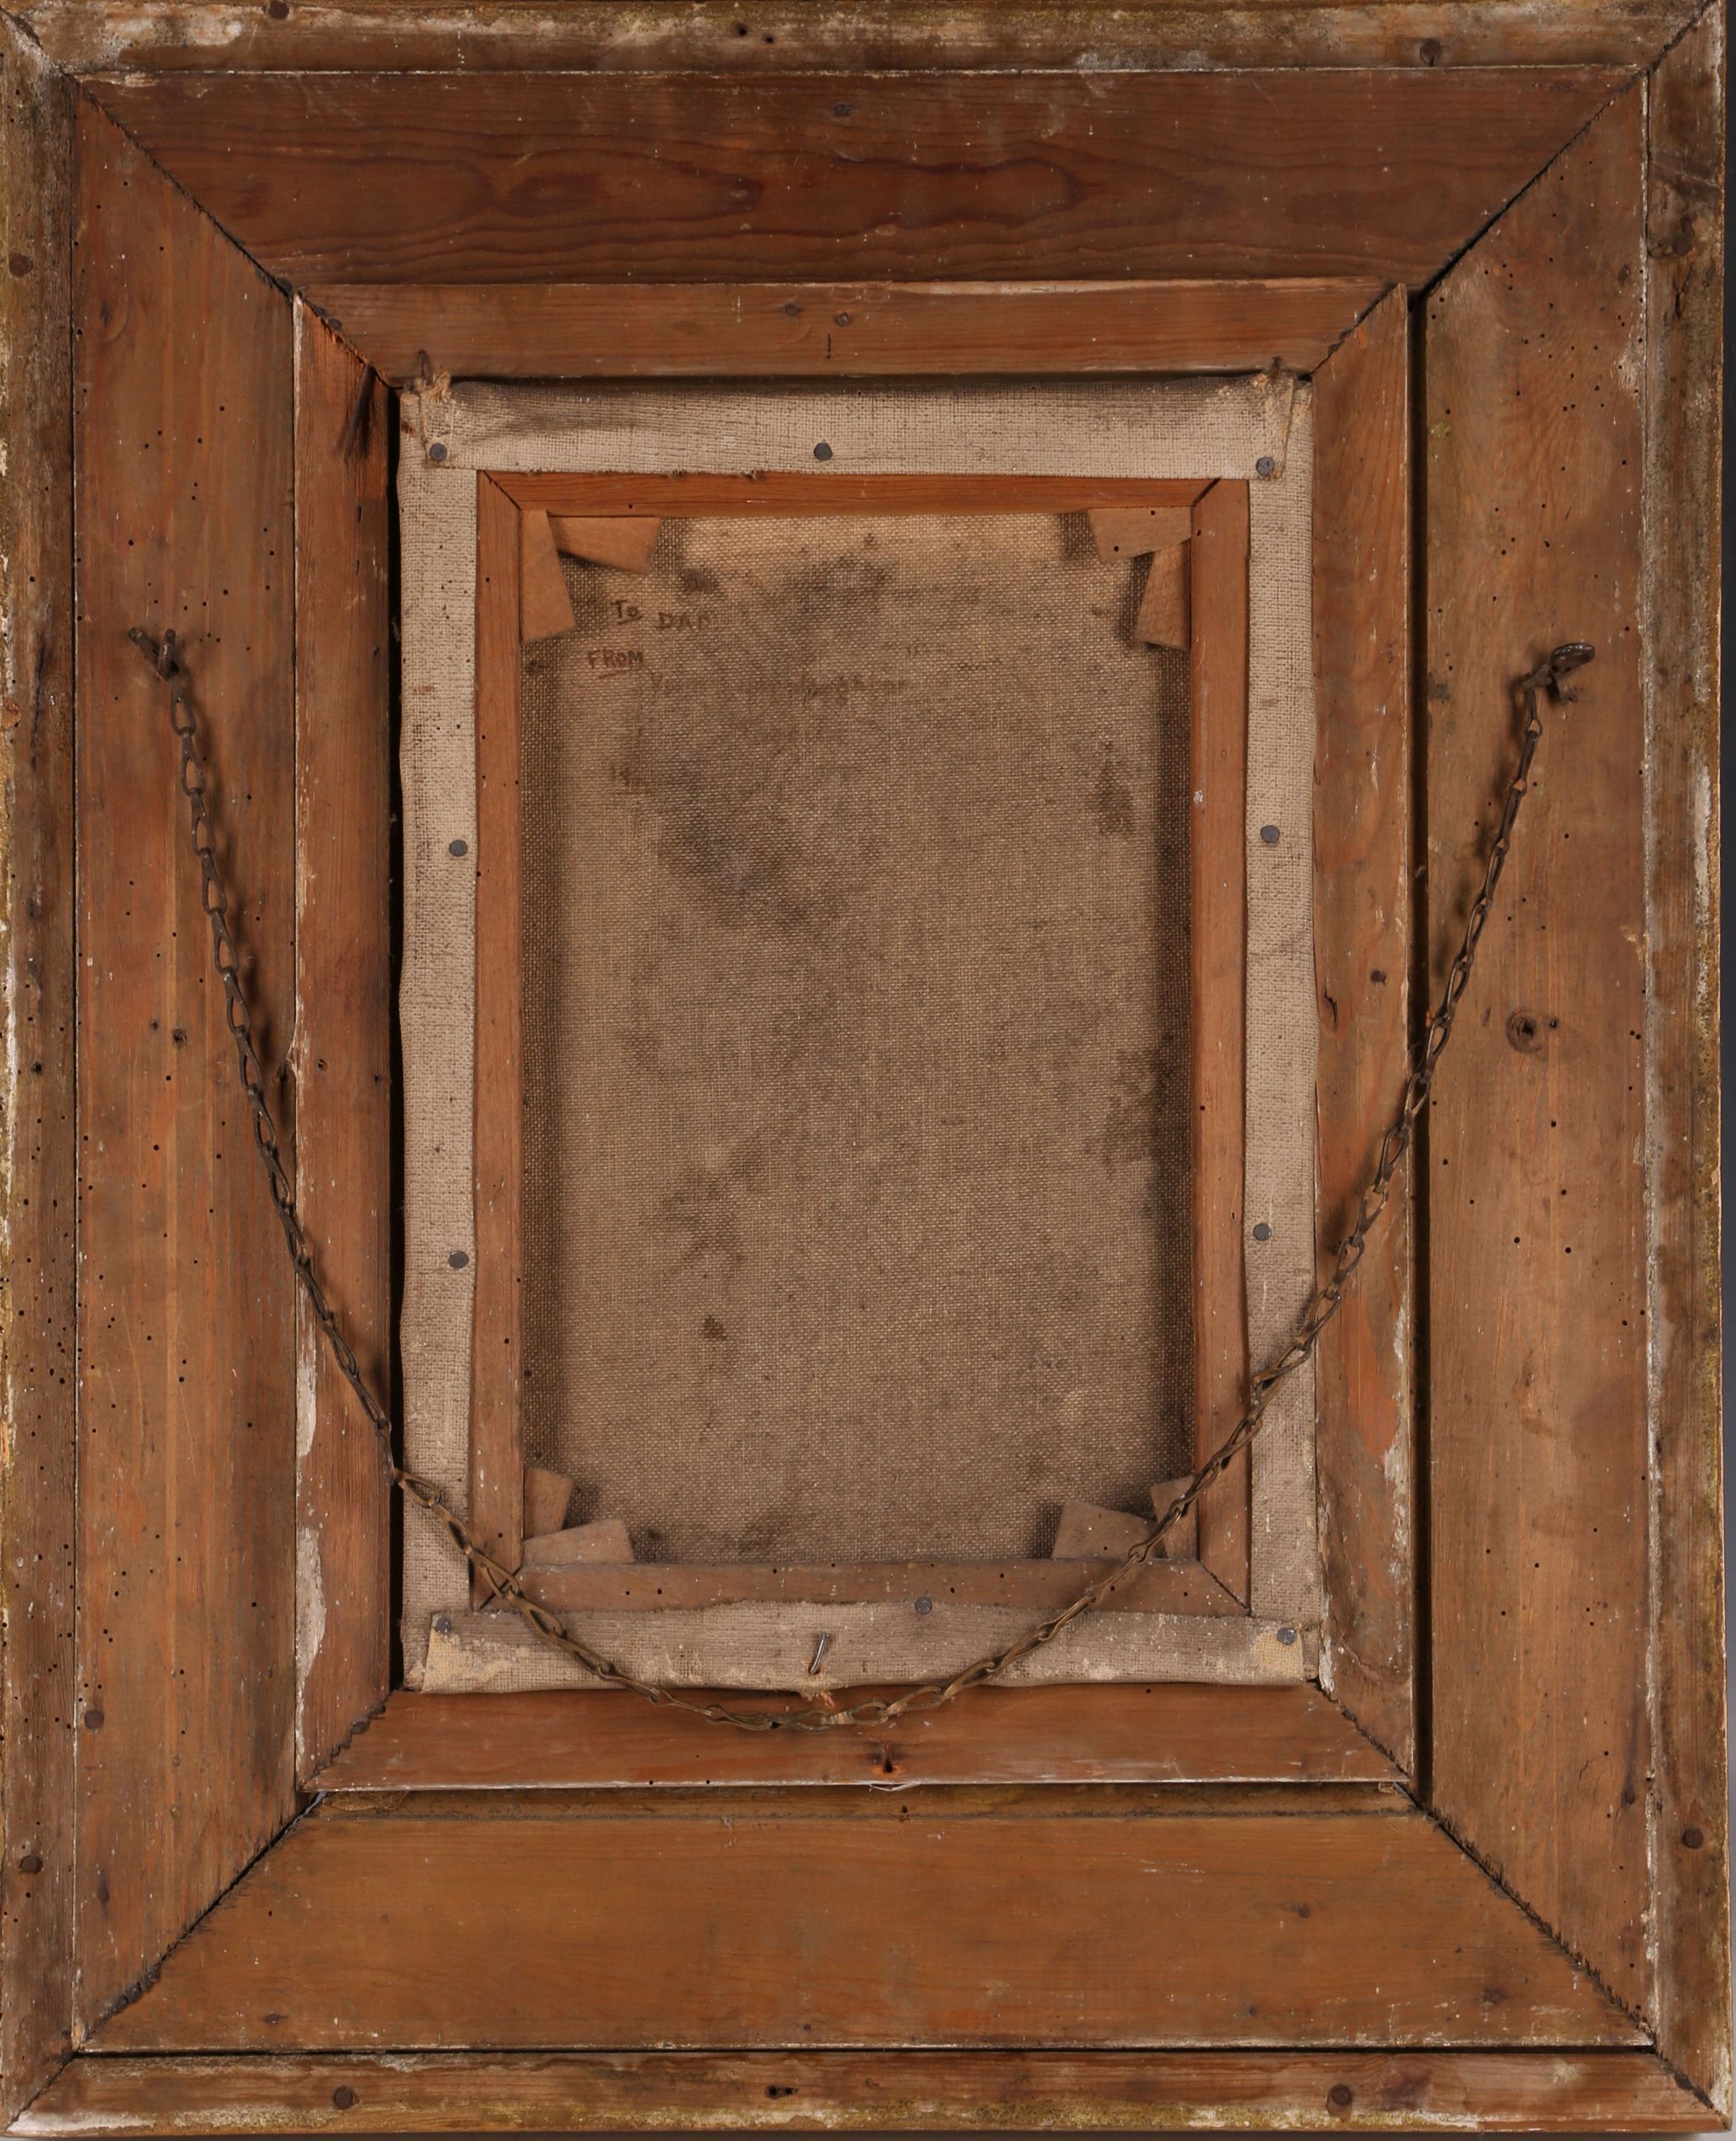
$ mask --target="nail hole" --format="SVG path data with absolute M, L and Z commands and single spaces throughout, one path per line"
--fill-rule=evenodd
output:
M 84 1720 L 86 1726 L 88 1729 L 101 1729 L 104 1721 L 104 1713 L 98 1708 L 86 1709 Z
M 43 1861 L 40 1855 L 34 1852 L 27 1852 L 21 1856 L 19 1861 L 19 1871 L 26 1875 L 37 1875 L 42 1871 Z
M 785 303 L 782 309 L 785 316 L 793 319 L 799 316 L 801 309 L 798 303 L 793 301 Z

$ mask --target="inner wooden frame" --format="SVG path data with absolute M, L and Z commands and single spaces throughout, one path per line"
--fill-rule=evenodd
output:
M 481 474 L 478 477 L 476 603 L 476 1276 L 470 1404 L 470 1517 L 481 1543 L 511 1568 L 523 1561 L 523 1104 L 520 517 L 526 509 L 561 515 L 743 516 L 764 514 L 1084 513 L 1097 508 L 1179 507 L 1191 511 L 1189 689 L 1190 1106 L 1194 1429 L 1196 1462 L 1221 1440 L 1244 1401 L 1248 1373 L 1242 1229 L 1244 1108 L 1245 786 L 1247 746 L 1249 503 L 1245 481 L 764 473 L 743 476 Z M 553 1610 L 665 1610 L 752 1601 L 894 1602 L 938 1591 L 954 1602 L 1050 1610 L 1077 1594 L 1090 1565 L 1058 1559 L 960 1562 L 925 1560 L 793 1565 L 593 1564 L 521 1571 L 529 1594 Z M 1245 1613 L 1249 1590 L 1249 1468 L 1244 1458 L 1200 1505 L 1199 1556 L 1156 1561 L 1115 1586 L 1110 1599 L 1118 1610 L 1224 1615 Z

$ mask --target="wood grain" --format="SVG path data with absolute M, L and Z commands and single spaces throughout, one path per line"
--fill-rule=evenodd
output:
M 1413 790 L 1410 617 L 1410 336 L 1405 293 L 1395 291 L 1348 336 L 1316 375 L 1313 601 L 1316 721 L 1314 831 L 1316 967 L 1319 1020 L 1317 1114 L 1319 1252 L 1324 1265 L 1348 1232 L 1405 1087 L 1410 1043 Z M 1316 1359 L 1316 1455 L 1322 1514 L 1321 1681 L 1406 1771 L 1416 1767 L 1416 1582 L 1415 1532 L 1411 1176 L 1407 1170 Z
M 709 281 L 753 279 L 1064 280 L 1369 275 L 1416 286 L 1438 272 L 1622 85 L 1611 69 L 1305 72 L 1268 73 L 658 75 L 264 73 L 228 75 L 220 96 L 186 75 L 128 75 L 92 85 L 105 108 L 269 270 L 295 286 L 340 282 Z
M 792 1565 L 638 1563 L 630 1570 L 526 1570 L 526 1588 L 538 1601 L 561 1611 L 686 1609 L 751 1601 L 815 1600 L 833 1603 L 915 1600 L 926 1594 L 954 1604 L 1021 1605 L 1036 1611 L 1063 1606 L 1077 1595 L 1093 1572 L 1047 1560 L 999 1562 L 918 1562 Z M 1119 1610 L 1227 1615 L 1243 1613 L 1246 1608 L 1194 1559 L 1160 1560 L 1116 1581 L 1108 1596 Z M 1144 1532 L 1150 1519 L 1127 1518 Z
M 485 475 L 478 476 L 476 651 L 477 831 L 476 918 L 475 1291 L 472 1362 L 469 1521 L 475 1540 L 510 1569 L 520 1560 L 524 1505 L 520 1404 L 523 1367 L 523 1087 L 520 752 L 520 513 L 500 487 Z M 479 1578 L 473 1594 L 479 1604 L 490 1593 Z
M 1338 1800 L 1290 1793 L 1036 1793 L 748 1795 L 503 1799 L 329 1800 L 297 1825 L 169 1956 L 159 1977 L 100 2033 L 104 2052 L 728 2046 L 1184 2044 L 1216 2038 L 1285 2048 L 1397 2038 L 1409 2044 L 1628 2044 L 1634 2027 L 1434 1825 L 1399 1797 L 1369 1786 Z M 631 1927 L 661 1928 L 663 1938 L 622 1942 Z M 1154 1937 L 1157 1927 L 1186 1925 L 1186 1940 Z
M 407 380 L 418 376 L 424 351 L 435 371 L 461 378 L 530 379 L 629 376 L 887 375 L 1146 371 L 1168 374 L 1283 368 L 1307 373 L 1383 292 L 1380 279 L 1355 278 L 1072 284 L 872 283 L 314 285 L 307 295 L 384 374 Z
M 1543 9 L 1525 0 L 1302 0 L 1233 8 L 1165 0 L 1104 10 L 1097 1 L 910 4 L 909 0 L 860 0 L 847 10 L 821 15 L 799 0 L 769 0 L 744 19 L 669 0 L 643 0 L 630 10 L 549 8 L 543 0 L 495 0 L 486 12 L 407 11 L 395 0 L 303 0 L 281 16 L 232 0 L 25 0 L 14 10 L 58 62 L 76 70 L 443 70 L 577 69 L 615 73 L 670 68 L 739 72 L 889 69 L 1374 67 L 1645 65 L 1694 18 L 1694 0 L 1560 0 Z
M 97 110 L 78 110 L 75 375 L 79 591 L 77 775 L 80 1376 L 77 1945 L 81 2022 L 92 2023 L 264 1846 L 293 1810 L 295 1356 L 290 1266 L 260 1171 L 215 983 L 164 692 L 126 637 L 133 625 L 182 634 L 208 762 L 220 846 L 270 1098 L 281 1106 L 293 1007 L 292 365 L 289 303 Z
M 1723 135 L 1723 17 L 1714 8 L 1663 60 L 1650 84 L 1647 150 L 1646 748 L 1649 773 L 1647 874 L 1649 1141 L 1654 1290 L 1650 1304 L 1657 1596 L 1653 1664 L 1656 1730 L 1651 1802 L 1657 1971 L 1648 2005 L 1663 2053 L 1707 2094 L 1725 2121 L 1731 2114 L 1731 1986 L 1722 1536 L 1718 1051 L 1719 471 Z
M 1190 544 L 1194 629 L 1190 657 L 1193 819 L 1189 834 L 1194 1251 L 1194 1335 L 1196 1461 L 1210 1454 L 1232 1429 L 1248 1399 L 1249 1375 L 1243 1214 L 1244 1187 L 1246 887 L 1244 837 L 1248 715 L 1249 515 L 1246 483 L 1214 485 L 1195 506 Z M 1250 1475 L 1245 1455 L 1197 1504 L 1199 1560 L 1238 1600 L 1249 1597 Z
M 36 2141 L 68 2136 L 270 2131 L 403 2133 L 695 2131 L 715 2123 L 747 2130 L 1018 2132 L 1074 2120 L 1089 2132 L 1218 2130 L 1626 2133 L 1702 2131 L 1708 2110 L 1650 2052 L 1227 2051 L 1001 2051 L 494 2054 L 181 2058 L 82 2057 L 73 2062 L 13 2129 Z
M 376 1388 L 390 1393 L 392 1354 L 391 752 L 387 393 L 307 309 L 297 307 L 295 413 L 297 990 L 293 1059 L 298 1204 L 315 1249 L 320 1281 Z M 302 1301 L 298 1301 L 297 1775 L 305 1779 L 387 1695 L 390 1639 L 390 1491 L 373 1432 Z
M 0 288 L 0 444 L 8 476 L 0 491 L 0 931 L 3 931 L 7 1087 L 0 1137 L 0 1221 L 6 1251 L 0 1282 L 0 1410 L 4 1418 L 5 1462 L 0 1482 L 0 1821 L 6 1866 L 0 1882 L 0 2124 L 11 2118 L 67 2055 L 73 2018 L 75 1563 L 74 1228 L 77 1164 L 74 1124 L 73 614 L 71 394 L 66 360 L 70 294 L 70 91 L 9 22 L 0 26 L 0 248 L 10 268 Z
M 882 1732 L 723 1732 L 704 1721 L 602 1692 L 440 1697 L 400 1691 L 318 1778 L 320 1791 L 686 1785 L 813 1785 L 841 1784 L 1390 1782 L 1395 1773 L 1385 1759 L 1315 1687 L 1256 1688 L 1171 1684 L 976 1689 L 952 1706 Z M 790 1707 L 804 1697 L 764 1697 L 768 1711 Z
M 1598 649 L 1577 707 L 1552 709 L 1512 854 L 1427 1123 L 1434 1805 L 1531 1908 L 1634 2007 L 1645 1998 L 1648 1553 L 1644 1131 L 1644 707 L 1639 672 L 1643 362 L 1642 88 L 1613 103 L 1429 297 L 1427 312 L 1428 951 L 1433 997 L 1476 884 L 1516 749 L 1513 681 L 1559 641 L 1585 638 Z
M 993 512 L 1086 513 L 1096 507 L 1190 507 L 1208 487 L 1206 479 L 1078 478 L 1038 475 L 870 475 L 817 470 L 810 472 L 760 471 L 746 475 L 495 473 L 493 480 L 520 506 L 562 516 L 653 514 L 665 516 L 770 514 L 786 515 L 871 512 L 916 514 Z

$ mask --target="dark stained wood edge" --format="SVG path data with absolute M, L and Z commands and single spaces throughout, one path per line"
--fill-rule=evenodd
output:
M 926 1593 L 944 1604 L 1014 1605 L 1047 1610 L 1070 1603 L 1102 1565 L 1074 1558 L 974 1562 L 923 1561 L 766 1565 L 752 1564 L 575 1563 L 556 1567 L 529 1562 L 523 1571 L 526 1589 L 537 1600 L 560 1610 L 665 1610 L 757 1601 L 824 1601 L 829 1604 L 914 1601 Z M 1244 1614 L 1247 1607 L 1194 1558 L 1155 1560 L 1116 1580 L 1104 1597 L 1120 1610 L 1227 1616 Z
M 1656 1974 L 1649 2006 L 1661 2052 L 1711 2098 L 1727 2122 L 1731 2114 L 1731 1993 L 1722 1529 L 1718 1038 L 1720 471 L 1724 135 L 1722 13 L 1713 6 L 1660 65 L 1650 86 L 1647 153 L 1646 744 L 1650 774 L 1647 910 L 1653 1450 L 1656 1607 L 1653 1624 L 1655 1768 L 1650 1797 Z
M 1624 2133 L 1703 2131 L 1708 2110 L 1646 2051 L 1344 2051 L 1029 2052 L 554 2053 L 181 2058 L 79 2057 L 9 2131 L 40 2141 L 75 2135 L 312 2133 L 632 2132 L 722 2127 L 791 2132 L 1043 2131 L 1158 2132 L 1201 2128 L 1349 2131 Z
M 133 625 L 181 633 L 266 1093 L 285 1115 L 294 988 L 293 360 L 291 303 L 87 98 L 75 114 L 76 731 L 79 1429 L 75 1933 L 79 2026 L 102 2016 L 275 1835 L 294 1810 L 295 1343 L 293 1278 L 254 1144 L 211 956 L 164 693 L 127 638 Z
M 476 668 L 477 825 L 475 990 L 475 1276 L 469 1518 L 476 1541 L 512 1570 L 520 1560 L 523 1513 L 521 1393 L 523 1365 L 523 1097 L 520 730 L 520 508 L 488 475 L 478 475 Z M 479 1604 L 489 1593 L 479 1577 L 474 1593 Z
M 114 69 L 174 70 L 570 68 L 624 72 L 671 67 L 747 72 L 876 69 L 1075 68 L 1452 67 L 1499 65 L 1646 64 L 1693 18 L 1693 0 L 1578 0 L 1540 9 L 1524 0 L 1386 0 L 1360 6 L 1320 0 L 1230 9 L 1204 4 L 1123 6 L 1109 14 L 1091 4 L 897 4 L 897 0 L 868 0 L 821 19 L 798 0 L 769 0 L 744 15 L 696 11 L 679 0 L 654 0 L 630 8 L 550 8 L 541 0 L 507 0 L 480 13 L 408 12 L 395 0 L 302 0 L 281 18 L 236 0 L 24 0 L 13 8 L 58 63 L 82 74 Z
M 1314 807 L 1315 956 L 1319 1025 L 1317 1224 L 1322 1269 L 1349 1228 L 1408 1075 L 1412 947 L 1412 787 L 1410 590 L 1410 335 L 1405 292 L 1394 289 L 1315 374 L 1313 614 L 1317 730 Z M 1415 1769 L 1417 1635 L 1414 1438 L 1411 1180 L 1407 1169 L 1316 1359 L 1316 1428 L 1323 1571 L 1321 1682 L 1407 1771 Z
M 893 280 L 900 281 L 1370 276 L 1419 286 L 1440 272 L 1628 79 L 1619 67 L 1304 70 L 1293 51 L 1271 74 L 1082 70 L 735 75 L 682 70 L 612 80 L 591 72 L 230 73 L 219 95 L 190 75 L 117 74 L 90 86 L 102 106 L 270 272 L 292 289 L 339 281 L 557 282 Z
M 0 2120 L 10 2117 L 69 2054 L 73 2020 L 73 1742 L 75 1517 L 75 1260 L 72 437 L 70 378 L 71 88 L 8 22 L 0 25 L 0 259 L 10 264 L 0 283 L 0 443 L 7 474 L 0 491 L 0 929 L 4 937 L 4 1028 L 8 1078 L 0 1130 L 0 1388 L 6 1454 L 0 1488 Z
M 676 474 L 668 475 L 492 472 L 500 488 L 520 507 L 569 515 L 648 514 L 665 517 L 767 514 L 1041 512 L 1083 512 L 1097 507 L 1191 506 L 1209 486 L 1206 479 L 1079 478 L 1037 475 L 862 475 L 815 472 L 765 471 L 746 475 Z
M 1648 1799 L 1655 1764 L 1646 1682 L 1655 1574 L 1649 1545 L 1644 690 L 1644 85 L 1637 84 L 1605 108 L 1427 297 L 1423 389 L 1427 651 L 1422 737 L 1427 787 L 1428 991 L 1438 993 L 1478 881 L 1514 760 L 1516 679 L 1564 639 L 1595 644 L 1576 704 L 1551 708 L 1509 861 L 1479 945 L 1477 970 L 1426 1116 L 1430 1780 L 1433 1810 L 1633 2012 L 1650 1988 Z
M 1171 1684 L 972 1690 L 953 1706 L 882 1732 L 730 1732 L 687 1715 L 654 1710 L 610 1692 L 438 1697 L 401 1690 L 315 1780 L 319 1791 L 694 1785 L 1117 1783 L 1394 1782 L 1397 1772 L 1372 1744 L 1314 1687 L 1255 1688 Z M 793 1698 L 765 1698 L 768 1711 L 793 1706 Z
M 1202 1460 L 1229 1434 L 1248 1399 L 1249 1375 L 1243 1214 L 1244 1195 L 1246 896 L 1244 822 L 1248 731 L 1249 509 L 1246 482 L 1214 484 L 1194 505 L 1190 563 L 1193 628 L 1190 652 L 1191 772 L 1190 876 L 1191 1049 L 1195 1453 Z M 1250 1597 L 1250 1469 L 1244 1454 L 1199 1504 L 1199 1560 L 1238 1599 Z
M 1094 2043 L 1177 2049 L 1223 2044 L 1326 2048 L 1371 2038 L 1449 2047 L 1634 2045 L 1636 2027 L 1434 1823 L 1388 1787 L 1049 1788 L 834 1792 L 333 1795 L 292 1827 L 167 1956 L 159 1973 L 94 2040 L 108 2054 L 348 2049 L 361 2027 L 380 2049 L 795 2049 L 806 2043 L 892 2049 L 922 2044 L 1004 2049 Z M 693 1956 L 722 1953 L 728 1968 L 694 1970 Z M 1186 1938 L 1154 1937 L 1154 1925 L 1187 1927 Z
M 296 314 L 296 1004 L 293 1056 L 297 1202 L 317 1252 L 320 1280 L 375 1387 L 389 1393 L 392 1315 L 391 808 L 388 409 L 386 388 L 303 305 Z M 387 1696 L 389 1668 L 390 1488 L 373 1432 L 303 1301 L 298 1299 L 297 1775 L 304 1780 Z
M 1377 278 L 1059 284 L 737 283 L 732 284 L 314 285 L 303 294 L 386 375 L 407 381 L 419 376 L 424 353 L 435 373 L 460 378 L 534 379 L 623 376 L 761 376 L 1238 371 L 1271 367 L 1309 373 L 1383 293 Z
M 1058 2124 L 1093 2132 L 1256 2127 L 1286 2131 L 1695 2132 L 1703 2127 L 1707 2110 L 1648 2052 L 1345 2052 L 1299 2051 L 502 2054 L 204 2059 L 80 2058 L 10 2132 L 48 2141 L 63 2135 L 198 2133 L 269 2130 L 403 2132 L 631 2132 L 723 2127 L 788 2132 L 1047 2130 Z

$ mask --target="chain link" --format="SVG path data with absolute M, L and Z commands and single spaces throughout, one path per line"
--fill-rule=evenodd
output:
M 227 891 L 218 868 L 196 716 L 172 630 L 158 643 L 141 627 L 129 635 L 168 688 L 170 721 L 180 750 L 180 776 L 225 1009 L 256 1142 L 298 1285 L 319 1330 L 372 1428 L 384 1467 L 399 1492 L 437 1521 L 490 1595 L 487 1603 L 514 1613 L 538 1638 L 583 1666 L 602 1684 L 626 1690 L 652 1703 L 754 1732 L 887 1727 L 906 1715 L 939 1709 L 968 1688 L 993 1681 L 1101 1604 L 1122 1581 L 1153 1559 L 1165 1538 L 1259 1437 L 1275 1393 L 1312 1358 L 1385 1211 L 1469 982 L 1543 732 L 1541 699 L 1574 700 L 1564 680 L 1594 658 L 1584 642 L 1561 645 L 1517 683 L 1522 731 L 1515 766 L 1464 934 L 1350 1228 L 1282 1353 L 1250 1378 L 1249 1402 L 1237 1423 L 1142 1538 L 1065 1605 L 1003 1648 L 947 1677 L 847 1706 L 818 1704 L 791 1710 L 743 1710 L 695 1699 L 626 1671 L 568 1631 L 559 1618 L 526 1593 L 517 1575 L 478 1543 L 436 1484 L 398 1463 L 392 1421 L 364 1374 L 319 1280 L 284 1164 L 229 919 Z

